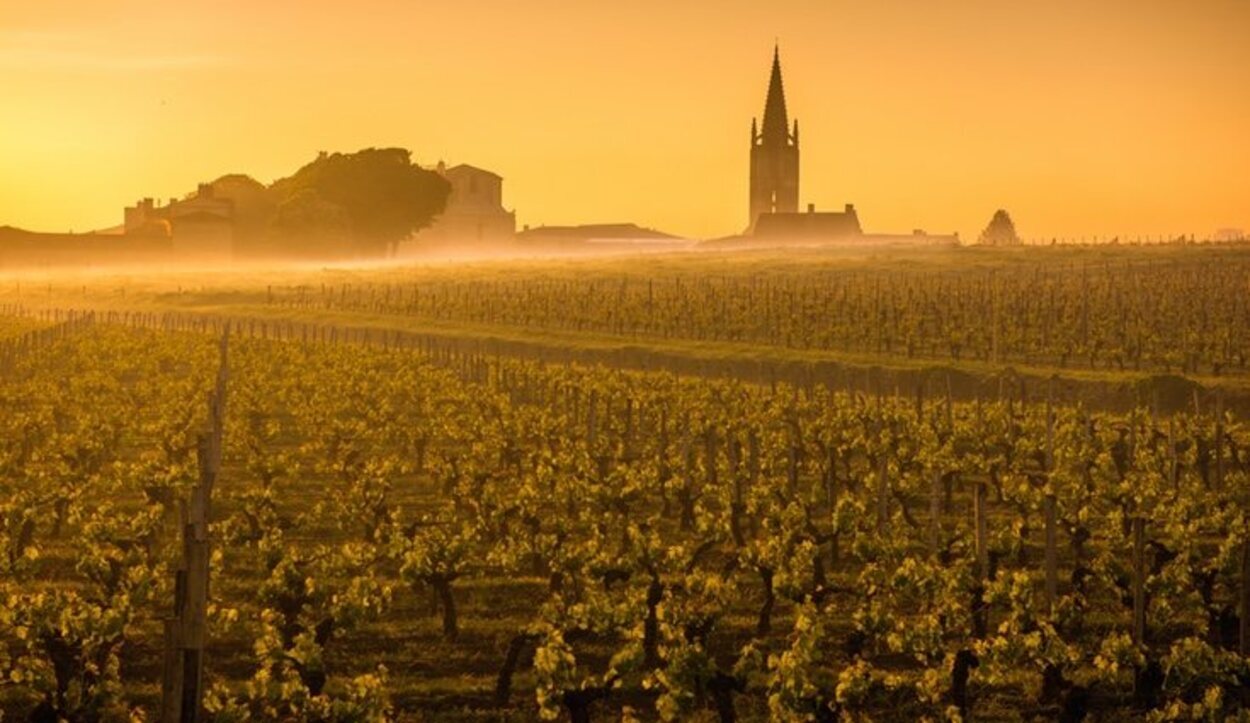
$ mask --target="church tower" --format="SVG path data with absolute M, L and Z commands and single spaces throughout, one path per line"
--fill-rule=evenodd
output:
M 787 115 L 779 56 L 779 50 L 775 47 L 774 58 L 761 128 L 752 120 L 750 168 L 750 226 L 752 229 L 761 213 L 793 213 L 798 211 L 799 155 L 799 133 L 797 119 L 791 132 Z

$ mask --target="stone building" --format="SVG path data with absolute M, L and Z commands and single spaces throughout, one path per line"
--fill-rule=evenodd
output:
M 842 211 L 817 211 L 813 204 L 808 204 L 806 212 L 799 212 L 799 129 L 797 120 L 791 125 L 788 117 L 778 48 L 775 47 L 762 124 L 753 119 L 751 133 L 749 226 L 746 235 L 717 240 L 722 245 L 830 244 L 875 246 L 896 245 L 954 245 L 960 243 L 957 234 L 928 234 L 920 229 L 907 234 L 864 233 L 856 208 L 847 203 Z
M 451 189 L 445 209 L 428 228 L 418 233 L 416 239 L 419 243 L 454 244 L 481 244 L 506 243 L 514 240 L 516 229 L 515 213 L 504 208 L 502 201 L 502 177 L 490 171 L 465 164 L 448 167 L 441 161 L 435 170 L 449 182 Z
M 774 57 L 762 122 L 759 127 L 752 119 L 750 163 L 750 198 L 749 227 L 753 229 L 761 214 L 797 212 L 799 207 L 799 127 L 796 119 L 791 130 L 788 120 L 779 55 L 779 48 L 775 48 Z
M 195 193 L 182 200 L 171 199 L 168 205 L 160 206 L 150 197 L 124 209 L 124 234 L 133 237 L 166 237 L 170 239 L 171 252 L 178 257 L 228 259 L 234 256 L 234 204 L 230 199 L 216 197 L 213 184 L 201 183 Z
M 846 204 L 843 212 L 817 212 L 813 204 L 809 204 L 807 213 L 772 213 L 762 214 L 757 220 L 753 235 L 758 239 L 775 240 L 799 240 L 818 238 L 833 240 L 860 237 L 862 231 L 856 210 L 852 204 Z

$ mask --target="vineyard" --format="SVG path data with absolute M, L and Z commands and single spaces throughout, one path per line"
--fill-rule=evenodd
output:
M 949 363 L 974 362 L 1082 370 L 1103 370 L 1217 376 L 1250 374 L 1250 257 L 1238 246 L 1164 257 L 1158 249 L 1138 249 L 1118 255 L 1084 257 L 1060 250 L 1025 262 L 1007 255 L 957 264 L 945 257 L 895 261 L 824 259 L 707 260 L 699 257 L 658 262 L 606 262 L 589 269 L 549 264 L 510 273 L 490 264 L 476 271 L 457 267 L 429 269 L 415 276 L 376 272 L 263 286 L 227 294 L 227 303 L 261 302 L 270 312 L 302 314 L 330 311 L 404 319 L 423 324 L 512 329 L 568 336 L 598 335 L 633 342 L 678 341 L 836 353 L 852 357 Z
M 1216 375 L 1250 373 L 1250 307 L 1246 286 L 1250 265 L 1212 260 L 1182 266 L 1111 264 L 1076 269 L 1039 267 L 972 272 L 920 273 L 820 270 L 777 278 L 761 278 L 749 267 L 711 276 L 691 273 L 655 277 L 570 279 L 468 280 L 452 275 L 421 284 L 369 283 L 268 288 L 267 304 L 298 309 L 333 309 L 408 316 L 427 321 L 453 321 L 561 331 L 605 333 L 627 337 L 729 342 L 946 361 L 972 360 L 1075 368 L 1173 372 Z
M 1250 430 L 1213 406 L 1200 415 L 1103 414 L 1057 405 L 877 397 L 824 388 L 756 385 L 524 362 L 387 343 L 235 337 L 222 355 L 221 328 L 139 329 L 87 319 L 65 320 L 5 367 L 2 528 L 4 603 L 0 615 L 6 716 L 73 720 L 155 718 L 162 708 L 164 638 L 186 549 L 179 527 L 200 476 L 195 433 L 211 428 L 210 391 L 229 368 L 220 471 L 212 505 L 202 701 L 205 719 L 796 719 L 1047 718 L 1133 713 L 1147 719 L 1227 719 L 1245 704 L 1246 499 Z
M 593 341 L 796 358 L 837 358 L 866 364 L 988 366 L 1054 369 L 1070 373 L 1175 374 L 1208 379 L 1250 376 L 1250 256 L 1245 245 L 1204 247 L 997 250 L 919 251 L 867 257 L 812 253 L 719 255 L 696 254 L 578 261 L 528 261 L 430 265 L 415 268 L 315 270 L 287 273 L 90 276 L 83 281 L 54 278 L 46 285 L 18 280 L 0 286 L 0 303 L 12 307 L 112 308 L 157 311 L 225 310 L 268 319 L 328 318 L 405 328 L 437 329 L 466 336 L 502 335 L 572 345 Z
M 371 334 L 315 321 L 325 311 L 630 336 L 734 341 L 879 354 L 1239 377 L 1246 373 L 1246 260 L 1195 256 L 1193 262 L 903 273 L 826 270 L 754 277 L 748 264 L 693 281 L 682 268 L 649 281 L 602 270 L 560 278 L 456 279 L 453 268 L 420 272 L 420 283 L 399 283 L 396 271 L 365 272 L 366 280 L 248 284 L 210 291 L 240 316 L 185 314 L 201 289 L 122 294 L 103 283 L 46 291 L 66 311 L 31 312 L 38 290 L 25 289 L 0 332 L 0 710 L 5 720 L 724 720 L 1250 720 L 1250 519 L 1250 427 L 1225 408 L 1224 387 L 1196 388 L 1184 411 L 1095 409 L 1059 378 L 1030 394 L 954 399 L 949 381 L 906 392 L 827 379 L 767 383 L 520 359 L 380 330 Z M 125 304 L 167 309 L 123 314 Z

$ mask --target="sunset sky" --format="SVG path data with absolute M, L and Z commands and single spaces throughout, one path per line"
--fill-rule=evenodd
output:
M 780 41 L 790 114 L 802 124 L 801 201 L 830 209 L 854 201 L 868 231 L 951 230 L 973 239 L 997 207 L 1007 208 L 1025 237 L 1209 233 L 1222 226 L 1250 228 L 1250 1 L 1127 0 L 777 1 L 706 0 L 416 2 L 412 0 L 278 1 L 0 0 L 0 223 L 39 230 L 84 230 L 118 225 L 123 206 L 142 196 L 174 197 L 226 172 L 245 172 L 267 183 L 312 159 L 318 151 L 404 145 L 420 163 L 468 162 L 503 174 L 505 202 L 529 225 L 627 221 L 702 238 L 739 232 L 747 222 L 747 164 L 750 120 L 762 112 L 774 40 Z

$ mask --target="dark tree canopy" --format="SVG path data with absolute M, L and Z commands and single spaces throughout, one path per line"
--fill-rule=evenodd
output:
M 417 230 L 426 226 L 444 209 L 451 186 L 439 175 L 413 164 L 408 150 L 400 148 L 371 148 L 352 153 L 323 154 L 291 176 L 275 182 L 270 186 L 279 210 L 274 220 L 274 232 L 288 236 L 298 229 L 320 236 L 346 231 L 354 252 L 361 255 L 380 255 Z M 328 224 L 324 229 L 318 225 L 323 219 Z M 341 210 L 341 215 L 332 212 L 332 206 Z
M 301 189 L 294 192 L 278 205 L 270 223 L 270 234 L 283 246 L 300 248 L 306 251 L 320 253 L 333 252 L 336 246 L 341 247 L 345 239 L 351 238 L 351 223 L 345 210 L 339 205 L 326 200 L 313 189 Z
M 979 236 L 979 243 L 989 245 L 1017 245 L 1021 243 L 1010 215 L 1004 209 L 999 209 L 995 213 L 987 226 Z

